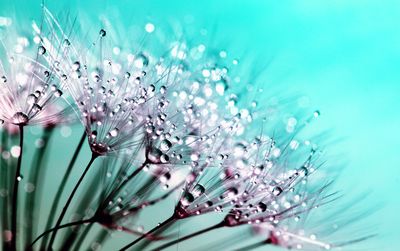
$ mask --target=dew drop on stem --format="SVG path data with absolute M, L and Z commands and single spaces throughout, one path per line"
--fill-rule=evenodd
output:
M 106 31 L 103 29 L 102 28 L 99 32 L 100 37 L 105 37 L 106 35 Z
M 160 145 L 160 149 L 163 151 L 167 151 L 171 148 L 172 144 L 169 140 L 165 139 L 166 140 L 161 141 Z
M 259 204 L 258 202 L 257 208 L 257 212 L 265 212 L 267 208 L 267 205 L 265 203 L 261 202 Z
M 194 197 L 198 197 L 202 195 L 205 191 L 205 188 L 200 184 L 196 184 L 194 188 L 193 189 L 192 193 Z
M 46 50 L 44 46 L 39 46 L 38 51 L 38 52 L 40 55 L 44 55 L 46 52 Z
M 281 187 L 277 186 L 273 188 L 272 192 L 274 196 L 279 196 L 283 191 L 283 189 Z
M 12 118 L 12 123 L 16 125 L 23 125 L 27 124 L 27 123 L 29 119 L 27 115 L 25 113 L 21 112 L 18 112 L 14 114 Z
M 29 94 L 27 98 L 27 103 L 30 105 L 32 105 L 36 103 L 38 99 L 36 96 L 37 95 L 31 94 Z
M 109 133 L 109 136 L 113 137 L 117 137 L 119 133 L 119 129 L 117 128 L 112 129 Z
M 194 196 L 191 193 L 187 192 L 186 192 L 181 199 L 180 202 L 183 205 L 181 206 L 185 206 L 185 207 L 190 205 L 194 200 Z

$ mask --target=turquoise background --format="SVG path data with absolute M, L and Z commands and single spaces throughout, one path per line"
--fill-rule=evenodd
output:
M 264 73 L 263 84 L 266 93 L 270 86 L 276 86 L 291 93 L 300 93 L 309 96 L 311 105 L 321 111 L 321 116 L 317 123 L 318 131 L 330 130 L 331 136 L 340 140 L 329 147 L 329 151 L 341 159 L 329 159 L 330 164 L 344 161 L 348 164 L 337 186 L 346 193 L 353 194 L 367 190 L 371 191 L 371 195 L 365 202 L 366 206 L 381 208 L 367 220 L 367 225 L 379 234 L 360 250 L 400 250 L 400 132 L 400 24 L 400 2 L 395 0 L 375 0 L 287 1 L 248 0 L 238 1 L 194 0 L 178 1 L 126 1 L 94 1 L 48 1 L 47 6 L 55 13 L 67 10 L 84 16 L 89 20 L 96 20 L 99 14 L 105 15 L 111 20 L 116 19 L 127 27 L 133 22 L 141 26 L 149 21 L 155 24 L 156 30 L 164 25 L 167 20 L 189 26 L 194 30 L 204 28 L 215 31 L 215 43 L 229 48 L 227 52 L 258 62 L 270 62 Z M 8 1 L 0 0 L 0 16 L 6 16 L 17 11 L 19 19 L 29 17 L 28 24 L 32 18 L 40 18 L 40 1 Z M 78 136 L 74 139 L 69 139 L 71 144 L 78 140 Z M 68 154 L 60 154 L 62 158 L 68 159 Z M 255 64 L 254 68 L 260 68 L 260 64 Z M 350 246 L 343 250 L 354 250 Z

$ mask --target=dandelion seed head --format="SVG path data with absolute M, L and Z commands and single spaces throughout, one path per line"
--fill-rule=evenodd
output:
M 63 111 L 65 104 L 59 105 L 64 102 L 59 101 L 61 84 L 55 73 L 55 65 L 49 62 L 45 59 L 47 50 L 44 45 L 39 45 L 31 46 L 29 42 L 29 38 L 16 35 L 14 31 L 9 30 L 5 30 L 7 37 L 3 42 L 4 46 L 0 52 L 2 56 L 0 71 L 1 81 L 5 87 L 0 90 L 0 101 L 3 108 L 0 112 L 0 118 L 7 123 L 22 126 L 30 124 L 36 124 L 47 125 L 59 120 Z M 55 91 L 59 95 L 54 95 Z

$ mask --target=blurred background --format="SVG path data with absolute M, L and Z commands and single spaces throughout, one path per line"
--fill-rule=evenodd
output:
M 229 0 L 186 0 L 166 1 L 162 0 L 108 1 L 92 0 L 84 1 L 71 0 L 67 1 L 46 1 L 47 7 L 55 14 L 68 12 L 92 23 L 98 22 L 100 28 L 102 19 L 106 18 L 128 29 L 133 26 L 143 27 L 148 22 L 154 23 L 156 31 L 169 23 L 178 23 L 187 29 L 190 36 L 203 35 L 205 30 L 215 44 L 241 60 L 257 63 L 247 65 L 248 71 L 259 70 L 263 72 L 262 82 L 257 84 L 266 93 L 277 86 L 279 91 L 302 95 L 309 105 L 321 111 L 321 116 L 314 126 L 316 132 L 329 130 L 333 143 L 328 149 L 335 158 L 328 159 L 330 165 L 346 163 L 347 167 L 338 181 L 337 187 L 346 194 L 355 195 L 360 192 L 369 191 L 370 195 L 363 203 L 379 209 L 366 220 L 368 226 L 379 235 L 365 245 L 361 244 L 356 247 L 344 247 L 343 250 L 400 250 L 400 197 L 398 193 L 400 189 L 400 72 L 400 2 L 396 0 L 357 0 L 351 1 L 341 0 L 321 1 L 317 0 L 301 1 Z M 40 20 L 41 10 L 39 1 L 10 1 L 0 0 L 0 26 L 7 24 L 7 16 L 29 26 L 33 19 Z M 62 128 L 57 132 L 60 140 L 53 139 L 58 150 L 49 160 L 49 166 L 54 166 L 54 180 L 60 179 L 61 172 L 56 171 L 61 161 L 66 164 L 72 151 L 64 146 L 77 144 L 82 128 Z M 220 239 L 219 233 L 196 238 L 194 242 L 180 243 L 179 250 L 210 240 L 210 236 Z M 109 242 L 103 250 L 114 250 Z M 80 154 L 79 161 L 86 162 L 85 155 Z M 117 238 L 130 239 L 126 235 Z M 168 205 L 162 210 L 169 211 Z M 88 29 L 83 24 L 81 29 Z

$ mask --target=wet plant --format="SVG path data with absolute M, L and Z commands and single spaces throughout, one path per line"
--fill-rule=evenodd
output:
M 252 86 L 239 84 L 241 77 L 237 59 L 227 60 L 227 51 L 209 48 L 185 38 L 163 39 L 159 49 L 145 47 L 155 28 L 151 23 L 145 23 L 141 45 L 120 46 L 112 31 L 113 25 L 106 24 L 87 35 L 88 42 L 83 41 L 78 19 L 65 18 L 62 23 L 44 6 L 41 21 L 32 23 L 31 37 L 8 35 L 2 39 L 0 74 L 1 78 L 0 95 L 2 132 L 0 189 L 2 218 L 1 225 L 3 250 L 59 250 L 82 249 L 88 245 L 96 250 L 112 239 L 110 233 L 125 233 L 129 238 L 129 242 L 120 241 L 115 249 L 161 250 L 217 229 L 240 229 L 247 225 L 255 241 L 251 244 L 239 248 L 246 250 L 264 245 L 274 245 L 286 248 L 319 248 L 330 249 L 360 242 L 369 238 L 368 234 L 336 241 L 320 240 L 316 238 L 326 230 L 320 230 L 315 234 L 306 237 L 315 213 L 322 208 L 329 207 L 341 199 L 334 189 L 337 170 L 331 170 L 325 163 L 324 146 L 311 137 L 301 136 L 308 125 L 321 114 L 317 111 L 302 111 L 286 100 L 275 97 L 267 99 L 249 97 L 259 95 L 260 91 Z M 80 142 L 66 145 L 72 154 L 68 162 L 57 167 L 62 179 L 54 184 L 49 176 L 52 155 L 58 155 L 52 141 L 59 139 L 54 134 L 72 134 L 72 128 L 78 131 Z M 177 235 L 176 226 L 182 222 L 188 222 L 196 227 L 196 220 L 205 216 L 215 216 L 213 222 L 207 227 L 191 233 Z M 161 206 L 166 216 L 161 222 L 145 230 L 151 223 L 145 213 Z M 41 128 L 35 149 L 24 141 L 24 131 L 27 127 L 31 132 Z M 22 178 L 21 169 L 28 173 L 28 181 L 25 185 L 26 195 L 18 193 Z M 29 166 L 22 168 L 29 161 L 21 159 L 25 148 L 34 153 Z M 19 218 L 21 209 L 17 201 L 24 201 L 24 225 Z M 86 156 L 86 166 L 77 165 L 79 155 Z M 45 188 L 54 190 L 54 195 L 46 193 Z

